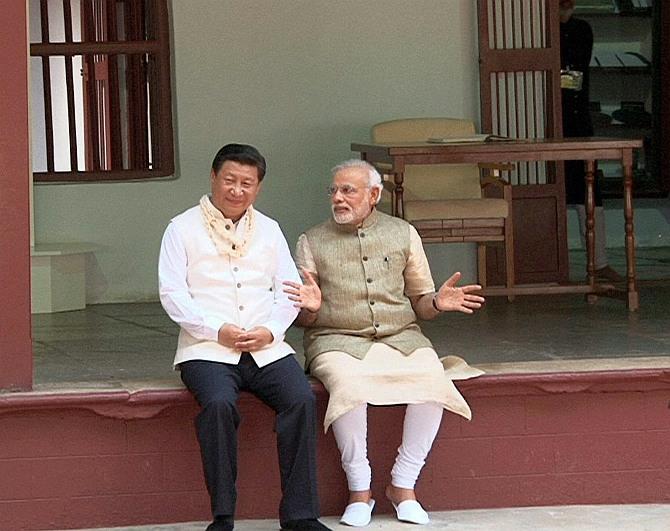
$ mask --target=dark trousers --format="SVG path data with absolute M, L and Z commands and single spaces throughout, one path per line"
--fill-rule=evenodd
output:
M 594 131 L 590 115 L 588 96 L 575 99 L 573 91 L 563 90 L 562 93 L 564 106 L 563 111 L 563 136 L 567 138 L 580 137 L 590 137 L 594 135 Z M 565 161 L 565 170 L 566 204 L 571 205 L 585 205 L 586 185 L 585 181 L 586 169 L 585 161 Z M 595 206 L 602 206 L 602 199 L 601 184 L 598 178 L 594 175 L 594 194 Z
M 565 168 L 566 205 L 585 205 L 586 187 L 585 178 L 586 170 L 584 161 L 565 161 Z M 594 177 L 594 196 L 595 206 L 603 206 L 602 199 L 601 184 L 596 174 Z
M 204 472 L 214 517 L 234 516 L 236 501 L 237 451 L 237 430 L 240 420 L 237 402 L 241 390 L 250 391 L 276 412 L 275 429 L 277 441 L 282 492 L 279 514 L 281 522 L 298 519 L 317 518 L 319 514 L 316 484 L 316 452 L 315 399 L 307 378 L 293 356 L 287 356 L 259 369 L 251 355 L 244 353 L 238 365 L 204 361 L 190 361 L 180 364 L 182 380 L 202 408 L 195 421 L 197 436 L 201 450 Z

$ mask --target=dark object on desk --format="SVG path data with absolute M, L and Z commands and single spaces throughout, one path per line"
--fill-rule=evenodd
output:
M 600 128 L 605 127 L 611 125 L 612 121 L 612 117 L 604 113 L 600 112 L 595 112 L 591 111 L 590 115 L 592 123 L 595 128 Z
M 647 13 L 652 9 L 653 5 L 653 0 L 613 0 L 618 5 L 620 13 L 627 14 L 632 14 Z
M 612 117 L 616 120 L 630 126 L 641 127 L 651 127 L 651 114 L 644 109 L 644 103 L 637 101 L 622 101 L 620 109 L 616 110 L 612 113 Z
M 611 116 L 601 111 L 601 103 L 598 101 L 589 101 L 589 111 L 592 124 L 594 127 L 599 128 L 605 127 L 611 124 L 612 120 Z

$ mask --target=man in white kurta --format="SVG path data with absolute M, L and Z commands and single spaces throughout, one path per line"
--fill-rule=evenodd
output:
M 208 531 L 233 530 L 236 499 L 238 400 L 241 389 L 254 393 L 277 413 L 276 430 L 283 494 L 279 510 L 282 529 L 309 530 L 328 529 L 317 520 L 319 512 L 316 489 L 315 450 L 315 401 L 309 383 L 283 336 L 299 312 L 282 290 L 282 281 L 301 282 L 284 237 L 276 222 L 253 208 L 265 171 L 265 160 L 253 146 L 229 144 L 216 153 L 211 172 L 211 195 L 202 196 L 199 204 L 172 219 L 164 234 L 159 261 L 160 298 L 166 313 L 181 326 L 174 364 L 181 372 L 181 378 L 203 409 L 195 422 L 214 519 Z
M 379 212 L 375 208 L 381 189 L 381 179 L 376 170 L 366 162 L 353 159 L 335 167 L 330 192 L 333 218 L 308 230 L 299 239 L 295 260 L 304 272 L 304 285 L 287 281 L 286 293 L 302 308 L 297 322 L 305 327 L 305 355 L 310 372 L 323 382 L 330 395 L 324 428 L 332 424 L 351 494 L 340 522 L 355 527 L 369 524 L 374 503 L 371 490 L 371 471 L 367 457 L 367 405 L 407 404 L 402 441 L 385 495 L 394 505 L 399 520 L 419 524 L 428 523 L 429 517 L 416 499 L 414 487 L 440 425 L 443 408 L 470 419 L 470 408 L 451 381 L 482 374 L 459 358 L 448 357 L 441 361 L 416 322 L 418 317 L 430 320 L 445 310 L 472 313 L 485 300 L 476 294 L 479 285 L 456 287 L 460 274 L 455 274 L 436 291 L 420 238 L 415 229 L 405 221 Z

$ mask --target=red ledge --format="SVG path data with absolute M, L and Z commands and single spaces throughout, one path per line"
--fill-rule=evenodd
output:
M 459 389 L 469 396 L 523 395 L 573 393 L 586 392 L 607 392 L 636 390 L 641 391 L 648 391 L 658 389 L 667 389 L 670 382 L 670 368 L 646 368 L 640 369 L 560 372 L 517 374 L 491 374 L 468 380 L 455 382 Z
M 670 383 L 670 369 L 633 369 L 583 372 L 484 375 L 480 377 L 456 382 L 460 390 L 468 397 L 561 394 L 589 392 L 596 393 L 630 391 L 649 391 L 667 389 Z M 123 419 L 138 419 L 154 417 L 167 408 L 177 405 L 191 405 L 195 403 L 189 392 L 182 388 L 156 389 L 100 391 L 74 390 L 67 392 L 38 392 L 0 393 L 0 415 L 19 411 L 53 409 L 86 409 L 102 416 Z M 325 397 L 326 391 L 318 381 L 312 380 L 312 387 L 317 397 Z M 255 400 L 252 395 L 243 392 L 242 401 Z
M 193 399 L 185 389 L 147 389 L 136 391 L 121 390 L 107 391 L 91 391 L 74 389 L 69 392 L 34 392 L 0 394 L 0 415 L 13 412 L 32 410 L 57 409 L 87 409 L 103 416 L 123 419 L 150 418 L 155 416 L 165 409 L 175 405 L 193 403 Z

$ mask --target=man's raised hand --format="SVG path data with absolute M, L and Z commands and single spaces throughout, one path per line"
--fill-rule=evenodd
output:
M 314 275 L 305 269 L 301 268 L 304 280 L 303 284 L 296 283 L 291 281 L 285 281 L 282 283 L 286 286 L 283 291 L 288 295 L 289 300 L 293 301 L 295 307 L 303 309 L 313 313 L 317 313 L 321 305 L 321 292 Z
M 461 272 L 456 272 L 441 286 L 435 295 L 434 303 L 440 311 L 459 311 L 465 313 L 472 314 L 475 309 L 479 309 L 485 301 L 484 298 L 473 293 L 482 290 L 481 286 L 475 284 L 458 287 L 457 284 L 461 277 Z

